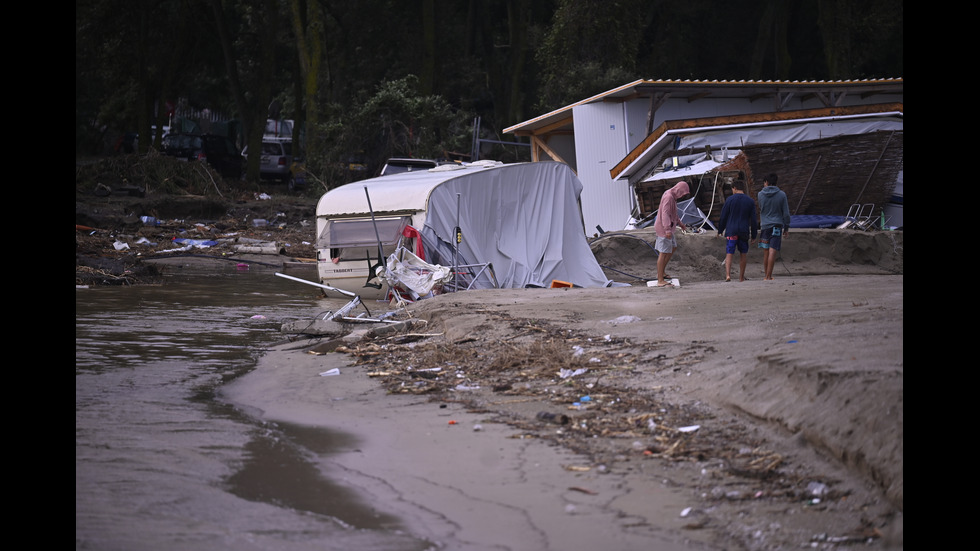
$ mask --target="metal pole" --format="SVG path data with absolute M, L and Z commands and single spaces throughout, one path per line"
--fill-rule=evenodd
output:
M 460 200 L 461 194 L 457 192 L 457 208 L 456 219 L 454 253 L 454 264 L 453 268 L 454 280 L 454 288 L 457 292 L 459 288 L 458 283 L 458 251 L 462 236 L 459 224 L 460 212 Z

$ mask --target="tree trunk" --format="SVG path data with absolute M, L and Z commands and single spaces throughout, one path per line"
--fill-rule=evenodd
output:
M 302 102 L 305 112 L 306 139 L 305 140 L 307 169 L 318 174 L 317 157 L 308 153 L 321 151 L 319 133 L 317 127 L 319 123 L 319 110 L 318 99 L 320 88 L 321 71 L 324 59 L 325 24 L 324 15 L 319 4 L 313 1 L 306 2 L 305 9 L 300 0 L 290 0 L 291 13 L 302 82 Z M 329 79 L 329 72 L 324 77 Z

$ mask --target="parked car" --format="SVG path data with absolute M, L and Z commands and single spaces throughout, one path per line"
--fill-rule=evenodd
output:
M 308 175 L 305 164 L 301 159 L 295 159 L 294 160 L 290 167 L 290 176 L 287 182 L 288 190 L 293 191 L 307 186 L 308 180 Z
M 206 162 L 210 165 L 224 177 L 238 178 L 242 175 L 243 161 L 232 141 L 228 137 L 212 134 L 167 134 L 162 141 L 162 153 L 186 161 L 199 161 Z
M 273 179 L 288 183 L 291 177 L 291 167 L 293 163 L 292 141 L 285 139 L 264 139 L 262 143 L 260 166 L 260 174 L 261 178 Z M 247 145 L 240 155 L 247 160 L 248 148 Z

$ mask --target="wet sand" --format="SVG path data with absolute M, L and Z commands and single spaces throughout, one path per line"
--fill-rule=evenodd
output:
M 902 275 L 785 276 L 773 281 L 701 281 L 675 288 L 476 290 L 422 301 L 409 308 L 413 318 L 425 321 L 425 328 L 412 330 L 443 346 L 470 341 L 487 350 L 515 336 L 493 318 L 536 320 L 628 344 L 635 354 L 619 393 L 634 388 L 660 388 L 665 404 L 704 408 L 713 413 L 704 420 L 778 456 L 780 484 L 737 476 L 711 453 L 678 458 L 645 454 L 635 445 L 649 443 L 649 436 L 596 438 L 595 453 L 577 453 L 563 444 L 559 433 L 573 428 L 534 422 L 534 413 L 555 403 L 496 394 L 486 387 L 460 397 L 461 391 L 436 396 L 391 393 L 345 353 L 310 354 L 311 339 L 269 349 L 254 371 L 222 389 L 226 398 L 264 420 L 325 427 L 355 435 L 357 442 L 315 458 L 327 477 L 348 485 L 380 512 L 403 519 L 406 530 L 448 549 L 658 549 L 663 550 L 796 548 L 836 538 L 837 548 L 858 545 L 889 550 L 902 547 L 903 473 L 903 279 Z M 815 482 L 832 489 L 821 500 L 804 493 Z M 682 361 L 693 342 L 699 350 L 697 362 Z M 319 376 L 334 367 L 339 375 Z

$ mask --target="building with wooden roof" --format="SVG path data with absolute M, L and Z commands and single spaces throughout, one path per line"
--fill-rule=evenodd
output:
M 583 183 L 582 206 L 585 229 L 620 230 L 649 215 L 658 202 L 659 192 L 680 179 L 692 180 L 692 193 L 707 173 L 716 175 L 709 194 L 702 185 L 695 202 L 704 210 L 719 210 L 725 186 L 717 187 L 717 176 L 724 172 L 728 180 L 741 169 L 752 185 L 753 174 L 780 173 L 780 188 L 787 192 L 798 214 L 845 214 L 849 204 L 887 202 L 901 178 L 903 159 L 903 82 L 901 78 L 852 81 L 704 81 L 638 80 L 505 129 L 530 140 L 533 160 L 557 160 L 571 165 Z

